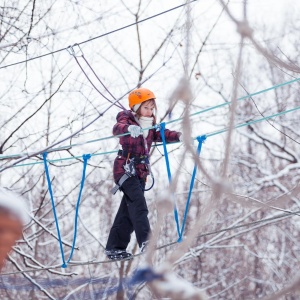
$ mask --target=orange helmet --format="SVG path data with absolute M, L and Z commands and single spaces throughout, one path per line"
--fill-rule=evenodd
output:
M 156 98 L 153 92 L 148 89 L 144 88 L 139 88 L 137 89 L 136 89 L 131 92 L 130 93 L 128 97 L 129 103 L 129 107 L 132 109 L 134 105 L 139 104 L 148 100 Z

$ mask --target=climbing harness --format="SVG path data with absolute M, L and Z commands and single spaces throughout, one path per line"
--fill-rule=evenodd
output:
M 111 189 L 111 193 L 114 194 L 120 189 L 122 185 L 127 179 L 136 175 L 135 162 L 134 157 L 130 158 L 129 159 L 130 153 L 128 153 L 127 159 L 123 167 L 125 172 L 119 180 L 115 187 Z M 118 153 L 119 157 L 121 155 L 123 151 L 121 149 Z
M 82 179 L 81 181 L 80 190 L 76 206 L 75 220 L 74 229 L 74 235 L 72 247 L 71 252 L 67 261 L 65 260 L 64 253 L 60 231 L 56 211 L 51 183 L 49 172 L 47 164 L 47 152 L 43 153 L 43 158 L 48 187 L 51 200 L 54 217 L 57 231 L 60 248 L 62 259 L 63 265 L 62 263 L 62 268 L 66 268 L 71 259 L 72 258 L 75 246 L 77 234 L 77 223 L 79 210 L 79 206 L 84 185 L 85 177 L 87 162 L 90 159 L 91 155 L 89 154 L 85 154 L 82 156 L 84 164 L 83 167 Z
M 111 193 L 114 194 L 120 189 L 122 185 L 127 179 L 136 175 L 136 170 L 135 165 L 138 164 L 145 164 L 149 170 L 150 166 L 149 157 L 147 154 L 142 156 L 136 156 L 124 150 L 119 150 L 118 152 L 118 156 L 122 156 L 127 158 L 125 163 L 123 167 L 125 172 L 119 180 L 117 184 L 111 189 Z M 153 187 L 154 183 L 154 179 L 151 171 L 150 173 L 152 177 L 153 181 L 153 182 L 150 188 L 146 189 L 144 189 L 144 191 L 148 191 L 149 190 Z
M 123 167 L 125 171 L 125 175 L 126 174 L 131 177 L 136 175 L 136 170 L 134 164 L 134 158 L 127 160 L 124 165 Z

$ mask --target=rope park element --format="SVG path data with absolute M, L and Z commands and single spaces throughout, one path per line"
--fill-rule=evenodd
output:
M 174 219 L 175 219 L 178 236 L 179 237 L 177 242 L 182 242 L 183 232 L 184 234 L 185 225 L 187 218 L 188 211 L 195 179 L 196 175 L 197 168 L 197 164 L 195 164 L 192 175 L 188 197 L 186 204 L 183 220 L 182 225 L 180 230 L 180 225 L 176 199 L 173 193 L 172 195 L 174 207 Z M 160 129 L 160 132 L 163 144 L 164 154 L 166 165 L 167 172 L 168 176 L 169 183 L 170 185 L 172 181 L 172 177 L 171 173 L 169 160 L 164 131 L 165 131 L 165 122 L 164 122 L 159 125 Z M 198 144 L 197 151 L 197 155 L 200 156 L 201 148 L 202 150 L 202 145 L 206 138 L 206 135 L 202 135 L 197 137 Z
M 80 201 L 84 185 L 87 162 L 91 157 L 91 154 L 85 154 L 82 156 L 84 164 L 81 183 L 80 190 L 76 206 L 75 220 L 74 231 L 74 235 L 71 252 L 66 262 L 65 258 L 57 216 L 56 211 L 51 183 L 51 181 L 47 164 L 47 154 L 45 151 L 43 154 L 43 159 L 49 192 L 51 200 L 52 206 L 58 237 L 61 255 L 62 257 L 62 263 L 61 267 L 65 269 L 72 258 L 75 246 L 77 234 L 77 222 L 78 218 Z M 196 175 L 197 165 L 195 164 L 189 190 L 188 198 L 185 209 L 183 221 L 181 230 L 178 215 L 178 211 L 175 198 L 173 194 L 174 204 L 174 216 L 178 232 L 179 238 L 177 242 L 181 242 L 187 218 L 188 211 L 191 198 L 192 191 Z M 164 148 L 164 153 L 168 175 L 170 184 L 172 179 L 170 167 L 166 145 L 165 134 L 164 135 L 165 127 L 165 123 L 161 123 L 159 126 Z M 206 138 L 206 135 L 196 138 L 198 141 L 197 154 L 200 155 L 202 144 Z M 154 183 L 154 178 L 151 187 L 147 190 L 151 189 Z M 147 146 L 146 151 L 148 152 Z
M 87 163 L 91 156 L 90 154 L 85 154 L 82 156 L 83 160 L 83 170 L 82 177 L 79 194 L 76 206 L 76 209 L 74 225 L 74 233 L 73 242 L 71 250 L 69 257 L 66 262 L 62 243 L 61 236 L 56 211 L 51 183 L 51 181 L 47 164 L 47 152 L 43 152 L 43 158 L 48 187 L 51 200 L 54 217 L 57 231 L 60 249 L 62 258 L 62 262 L 63 262 L 61 266 L 62 268 L 66 268 L 71 259 L 72 258 L 75 246 L 77 234 L 77 225 L 79 212 L 79 208 L 82 192 L 84 185 L 86 170 Z
M 51 183 L 47 166 L 46 155 L 47 155 L 46 151 L 43 155 L 48 184 L 49 188 L 49 192 L 51 197 L 52 205 L 57 229 L 62 257 L 63 264 L 62 267 L 65 268 L 67 267 L 67 263 L 69 263 L 74 251 L 75 244 L 77 232 L 77 226 L 78 210 L 85 177 L 85 170 L 87 161 L 92 155 L 88 154 L 88 159 L 84 154 L 84 168 L 80 192 L 79 197 L 77 202 L 76 211 L 75 223 L 74 236 L 71 254 L 69 258 L 66 263 L 64 256 L 59 228 L 55 208 Z M 193 175 L 191 181 L 190 190 L 188 198 L 184 215 L 183 223 L 181 229 L 179 224 L 178 213 L 176 202 L 174 202 L 174 214 L 179 238 L 177 242 L 181 242 L 185 226 L 187 215 L 188 210 L 190 202 L 192 190 L 196 174 L 196 170 L 194 167 Z M 300 106 L 292 109 L 285 111 L 266 117 L 241 124 L 240 124 L 233 128 L 238 128 L 269 119 L 273 117 L 277 116 L 300 109 Z M 199 143 L 197 152 L 199 156 L 200 154 L 202 144 L 206 137 L 215 135 L 224 132 L 228 130 L 226 127 L 224 130 L 218 131 L 202 136 L 202 140 L 197 139 Z M 167 153 L 165 143 L 164 132 L 165 127 L 165 123 L 161 123 L 162 136 L 165 153 Z M 171 173 L 169 168 L 168 173 L 169 181 L 171 181 Z M 222 106 L 230 104 L 226 102 L 216 107 L 217 108 Z M 213 109 L 210 108 L 192 115 L 194 115 Z M 290 82 L 294 82 L 300 80 L 300 77 Z M 281 84 L 281 85 L 270 88 L 268 90 L 284 85 L 285 84 Z M 250 97 L 249 95 L 239 99 L 246 99 Z M 120 99 L 112 103 L 109 108 L 115 103 L 119 101 Z M 179 120 L 179 119 L 168 122 L 171 123 Z M 167 161 L 167 154 L 165 156 Z M 99 115 L 103 117 L 103 114 Z M 169 163 L 168 161 L 167 167 Z M 143 129 L 146 130 L 147 128 Z
M 74 250 L 77 232 L 77 224 L 78 212 L 82 190 L 84 185 L 85 173 L 87 161 L 92 155 L 83 155 L 84 164 L 83 173 L 80 191 L 76 207 L 75 223 L 74 236 L 72 248 L 70 255 L 66 263 L 61 239 L 58 223 L 53 196 L 47 163 L 46 159 L 47 153 L 43 153 L 46 176 L 49 188 L 49 192 L 51 197 L 53 211 L 57 230 L 62 258 L 63 263 L 61 267 L 66 268 L 71 259 Z M 197 165 L 195 164 L 192 175 L 188 197 L 186 204 L 183 220 L 181 228 L 179 223 L 178 210 L 175 198 L 173 194 L 174 208 L 174 217 L 178 234 L 178 238 L 177 243 L 181 243 L 184 231 L 191 198 L 192 190 L 194 186 L 195 176 L 196 178 Z M 170 184 L 172 179 L 169 162 L 168 155 L 164 131 L 165 131 L 165 122 L 162 123 L 153 127 L 156 128 L 160 127 L 160 131 L 162 139 L 167 170 L 169 182 Z M 197 136 L 198 143 L 197 152 L 199 157 L 201 151 L 203 142 L 207 139 L 207 135 Z M 218 132 L 214 132 L 208 136 L 212 136 L 226 131 L 228 129 L 225 129 Z M 254 120 L 246 123 L 247 125 L 258 122 L 258 120 Z M 259 120 L 265 120 L 271 117 L 270 115 L 269 117 L 265 117 Z M 243 123 L 234 127 L 237 128 L 242 127 Z M 281 112 L 276 114 L 276 116 L 283 113 Z M 294 109 L 288 111 L 294 111 Z

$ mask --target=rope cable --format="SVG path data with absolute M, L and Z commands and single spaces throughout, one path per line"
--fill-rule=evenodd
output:
M 117 107 L 121 109 L 125 110 L 124 106 L 120 103 L 111 101 L 111 100 L 104 95 L 95 85 L 89 77 L 84 69 L 80 63 L 77 57 L 73 48 L 76 44 L 74 46 L 70 46 L 67 48 L 71 51 L 68 51 L 74 58 L 77 64 L 80 68 L 83 73 L 87 79 L 98 93 L 104 98 L 111 103 L 112 103 Z M 83 52 L 79 45 L 78 46 L 82 54 L 80 55 L 84 60 L 95 76 L 104 88 L 107 90 L 114 100 L 116 100 L 116 99 L 109 91 L 105 86 L 90 64 L 88 62 L 84 56 Z
M 238 98 L 238 102 L 243 100 L 248 99 L 256 95 L 264 93 L 274 89 L 300 81 L 300 78 L 296 78 L 296 79 L 278 84 L 273 86 L 266 89 L 261 90 L 245 96 Z M 84 142 L 72 144 L 55 148 L 51 149 L 51 152 L 56 151 L 68 149 L 74 147 L 80 146 L 91 143 L 98 142 L 104 140 L 122 136 L 123 135 L 118 135 L 120 136 L 112 136 L 101 138 L 90 140 Z M 208 112 L 209 111 L 220 108 L 221 107 L 226 106 L 230 104 L 230 102 L 226 102 L 221 104 L 204 109 L 189 115 L 189 117 L 193 117 L 193 116 Z M 30 153 L 19 153 L 21 154 L 4 155 L 0 155 L 0 160 L 12 158 L 16 158 L 30 155 Z M 178 118 L 164 123 L 169 124 L 182 120 L 182 118 Z M 159 69 L 149 76 L 150 79 L 160 68 Z M 145 128 L 145 130 L 146 130 L 154 128 L 156 127 L 154 125 L 153 127 Z M 119 100 L 125 96 L 126 95 L 125 93 Z M 145 79 L 143 83 L 149 79 Z M 162 65 L 165 66 L 166 62 Z M 168 60 L 172 59 L 170 57 Z M 48 152 L 50 152 L 48 148 Z M 129 133 L 124 134 L 125 135 Z
M 277 113 L 258 119 L 247 122 L 240 124 L 234 126 L 234 129 L 236 129 L 247 126 L 253 124 L 261 122 L 265 120 L 269 119 L 289 113 L 299 110 L 300 110 L 300 106 L 295 107 L 295 108 L 284 111 Z M 229 128 L 225 128 L 220 130 L 219 130 L 208 133 L 205 133 L 206 137 L 210 137 L 216 135 L 226 132 Z M 54 163 L 57 162 L 66 160 L 77 159 L 81 157 L 82 156 L 70 156 L 72 157 L 59 158 L 59 159 L 50 160 L 48 161 Z M 103 152 L 91 154 L 89 155 L 93 156 L 106 155 L 110 154 L 115 153 L 119 150 L 114 150 L 112 151 Z M 16 164 L 9 167 L 12 167 L 27 166 L 44 163 L 42 162 L 32 162 L 34 163 L 20 164 Z M 121 135 L 107 137 L 110 138 L 117 138 L 126 135 L 130 133 L 126 133 Z M 161 146 L 164 144 L 155 144 L 157 145 L 152 145 L 152 147 Z M 172 143 L 168 143 L 171 144 L 176 144 L 181 142 L 174 142 Z M 4 167 L 5 168 L 0 168 L 0 172 L 1 172 L 6 168 Z M 108 138 L 103 138 L 100 140 L 104 140 Z M 146 127 L 145 129 L 142 130 L 146 130 Z M 152 127 L 155 128 L 157 127 Z
M 257 95 L 262 94 L 267 92 L 281 87 L 287 85 L 300 81 L 300 78 L 297 78 L 290 81 L 284 82 L 256 92 L 246 95 L 237 99 L 237 101 L 242 101 L 250 98 Z M 189 115 L 189 117 L 190 117 L 204 113 L 215 109 L 230 105 L 232 101 L 228 101 L 218 105 L 210 107 L 195 113 Z M 168 124 L 176 122 L 183 119 L 184 118 L 179 118 L 169 121 L 167 121 L 166 124 Z
M 103 37 L 128 28 L 135 25 L 149 20 L 167 13 L 190 4 L 199 0 L 192 0 L 190 1 L 185 3 L 174 7 L 170 9 L 166 10 L 143 19 L 127 25 L 123 26 L 100 35 L 81 42 L 75 44 L 77 45 L 81 45 L 83 44 Z M 0 66 L 0 69 L 6 68 L 20 64 L 29 62 L 30 61 L 41 58 L 61 52 L 68 49 L 69 47 L 70 46 L 59 49 L 34 57 L 21 61 L 9 64 L 4 66 Z

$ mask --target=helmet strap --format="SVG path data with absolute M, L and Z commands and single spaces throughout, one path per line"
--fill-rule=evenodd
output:
M 137 104 L 132 107 L 132 109 L 134 112 L 138 112 L 136 111 L 140 108 L 141 104 L 142 103 L 138 104 Z

